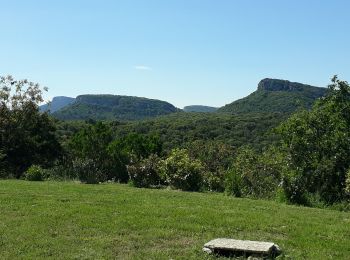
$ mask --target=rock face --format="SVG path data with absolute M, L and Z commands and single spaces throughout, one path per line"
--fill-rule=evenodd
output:
M 218 238 L 210 241 L 204 245 L 203 251 L 216 254 L 229 256 L 233 255 L 235 256 L 239 256 L 250 257 L 248 256 L 257 257 L 275 257 L 281 253 L 280 248 L 275 244 L 271 242 L 264 242 L 244 240 L 239 240 L 222 238 Z
M 266 79 L 261 80 L 258 85 L 258 90 L 273 91 L 303 91 L 305 87 L 314 87 L 312 86 L 295 82 L 291 82 L 287 80 L 264 78 Z

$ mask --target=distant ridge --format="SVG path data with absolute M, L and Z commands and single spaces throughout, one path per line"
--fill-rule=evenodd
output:
M 260 81 L 256 91 L 246 97 L 233 102 L 218 109 L 218 112 L 237 114 L 256 112 L 272 112 L 291 113 L 301 108 L 310 109 L 315 100 L 325 95 L 327 91 L 327 88 L 322 88 L 285 80 L 267 78 Z
M 40 111 L 48 111 L 51 113 L 53 113 L 70 104 L 74 102 L 75 100 L 75 98 L 68 97 L 64 96 L 56 96 L 58 97 L 54 97 L 50 103 L 40 106 Z
M 186 106 L 182 109 L 186 112 L 214 112 L 218 109 L 217 107 L 213 107 L 200 105 L 189 105 L 191 106 Z
M 179 111 L 176 107 L 169 103 L 164 101 L 157 100 L 139 97 L 112 95 L 81 95 L 76 98 L 74 102 L 53 113 L 53 116 L 62 120 L 85 120 L 89 119 L 98 120 L 138 120 L 156 117 L 161 115 L 165 115 Z

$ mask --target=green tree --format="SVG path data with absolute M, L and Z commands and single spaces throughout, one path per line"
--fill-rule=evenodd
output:
M 350 165 L 349 156 L 350 158 L 350 87 L 347 82 L 338 80 L 338 77 L 333 77 L 327 96 L 317 101 L 311 111 L 303 111 L 294 115 L 288 120 L 280 126 L 278 130 L 281 135 L 283 147 L 287 152 L 286 161 L 289 166 L 289 170 L 292 174 L 285 174 L 284 179 L 284 188 L 289 194 L 306 193 L 314 194 L 320 197 L 323 202 L 330 204 L 343 199 L 344 197 L 345 179 L 346 173 Z M 303 198 L 302 194 L 296 197 Z
M 16 80 L 10 76 L 0 77 L 0 149 L 4 155 L 2 161 L 6 163 L 8 175 L 12 174 L 17 178 L 21 177 L 24 172 L 30 165 L 35 164 L 46 166 L 50 165 L 61 153 L 61 148 L 55 136 L 55 127 L 53 122 L 47 113 L 40 113 L 37 105 L 43 102 L 42 91 L 39 84 L 31 82 L 27 80 Z M 45 92 L 48 89 L 44 88 Z
M 72 137 L 68 146 L 73 158 L 73 167 L 78 173 L 79 179 L 85 182 L 93 183 L 97 183 L 106 179 L 114 179 L 118 175 L 116 167 L 108 151 L 108 147 L 113 139 L 113 134 L 111 129 L 108 125 L 101 122 L 90 124 L 81 130 Z M 92 168 L 88 172 L 86 168 Z

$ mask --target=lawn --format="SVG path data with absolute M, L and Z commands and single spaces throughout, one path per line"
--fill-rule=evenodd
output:
M 136 189 L 126 185 L 114 184 L 87 185 L 71 182 L 42 182 L 10 181 L 0 181 L 0 259 L 45 259 L 49 258 L 71 259 L 209 259 L 202 251 L 203 244 L 211 239 L 221 237 L 275 242 L 283 249 L 285 259 L 350 259 L 350 213 L 329 210 L 290 206 L 269 201 L 254 200 L 233 198 L 218 194 L 191 193 L 167 190 Z

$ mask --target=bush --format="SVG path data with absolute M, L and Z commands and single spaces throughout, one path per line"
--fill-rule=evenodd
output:
M 350 197 L 350 170 L 347 171 L 345 186 L 345 192 L 348 197 Z
M 179 189 L 186 191 L 196 191 L 200 190 L 202 182 L 202 175 L 204 171 L 204 168 L 202 164 L 199 160 L 191 160 L 186 149 L 173 149 L 170 154 L 169 157 L 162 161 L 160 167 L 161 174 L 167 184 L 174 188 Z
M 46 170 L 48 179 L 53 180 L 60 180 L 58 181 L 65 180 L 73 180 L 78 178 L 76 172 L 74 172 L 72 164 L 67 162 L 66 163 L 60 162 L 59 163 L 50 168 Z
M 226 175 L 226 185 L 225 189 L 227 193 L 237 196 L 249 196 L 257 198 L 270 198 L 274 197 L 281 181 L 281 158 L 279 154 L 275 149 L 271 148 L 260 154 L 257 153 L 252 149 L 248 147 L 243 147 L 238 150 L 237 155 L 231 168 Z
M 6 173 L 5 160 L 6 155 L 0 150 L 0 178 L 6 178 L 8 174 Z
M 304 205 L 309 205 L 308 195 L 307 193 L 306 186 L 304 182 L 304 179 L 300 173 L 295 171 L 290 171 L 290 172 L 283 174 L 282 187 L 284 194 L 284 196 L 289 203 Z
M 217 141 L 197 140 L 188 145 L 188 149 L 189 153 L 192 158 L 196 158 L 200 160 L 205 168 L 205 173 L 203 177 L 203 189 L 210 191 L 223 192 L 225 188 L 224 180 L 227 169 L 231 166 L 234 155 L 234 148 L 231 146 L 225 143 Z
M 127 166 L 127 170 L 129 175 L 129 177 L 132 183 L 135 187 L 143 187 L 147 188 L 150 187 L 159 186 L 162 182 L 159 173 L 159 164 L 160 160 L 158 156 L 156 155 L 152 155 L 147 158 L 140 161 L 132 165 Z
M 93 184 L 97 184 L 106 180 L 106 176 L 105 175 L 99 168 L 94 160 L 88 159 L 75 159 L 73 162 L 73 171 L 75 172 L 79 179 L 82 183 Z
M 29 181 L 42 181 L 46 178 L 46 174 L 45 170 L 40 167 L 41 166 L 35 165 L 33 165 L 29 167 L 25 173 L 25 179 Z
M 237 173 L 234 168 L 230 168 L 226 173 L 225 180 L 225 193 L 236 197 L 241 197 L 242 195 L 242 179 L 240 175 L 238 174 Z
M 223 192 L 225 189 L 225 180 L 224 175 L 225 177 L 225 172 L 221 169 L 218 170 L 213 172 L 206 170 L 203 176 L 203 186 L 205 190 L 215 192 Z

